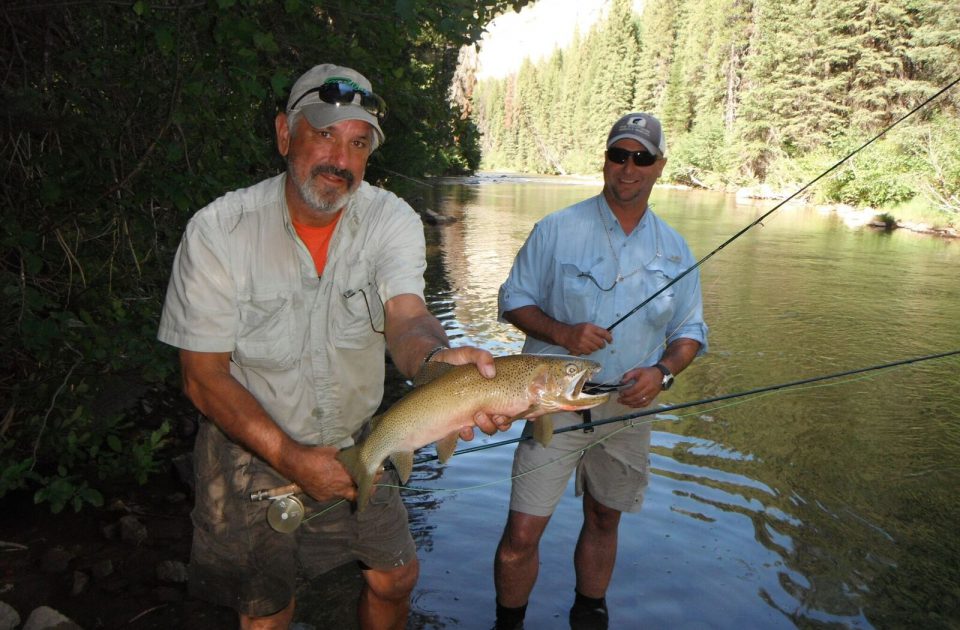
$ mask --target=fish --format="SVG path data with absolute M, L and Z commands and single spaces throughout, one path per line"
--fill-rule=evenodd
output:
M 587 359 L 563 355 L 518 354 L 494 357 L 496 376 L 491 379 L 484 378 L 473 364 L 455 366 L 439 362 L 427 362 L 416 380 L 415 388 L 374 419 L 370 433 L 358 444 L 339 451 L 337 458 L 345 467 L 358 487 L 357 504 L 359 511 L 367 504 L 375 478 L 388 457 L 394 465 L 402 482 L 406 483 L 412 471 L 414 451 L 435 441 L 439 462 L 444 463 L 453 455 L 461 428 L 475 426 L 474 417 L 478 412 L 509 417 L 511 422 L 520 418 L 537 419 L 534 438 L 543 445 L 548 444 L 554 430 L 548 413 L 589 409 L 607 401 L 610 393 L 588 394 L 582 391 L 587 380 L 601 369 L 600 363 Z

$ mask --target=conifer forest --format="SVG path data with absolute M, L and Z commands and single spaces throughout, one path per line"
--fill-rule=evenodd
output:
M 634 13 L 629 0 L 613 0 L 605 17 L 586 32 L 577 32 L 571 44 L 538 62 L 526 61 L 512 77 L 481 80 L 473 95 L 473 116 L 482 134 L 482 164 L 485 169 L 558 174 L 597 174 L 601 168 L 605 136 L 612 122 L 627 111 L 649 111 L 664 121 L 670 157 L 663 177 L 670 182 L 723 190 L 762 184 L 791 193 L 960 76 L 960 7 L 955 0 L 647 0 L 641 14 Z M 808 200 L 880 208 L 914 208 L 944 224 L 957 224 L 960 209 L 960 88 L 955 85 L 811 190 Z

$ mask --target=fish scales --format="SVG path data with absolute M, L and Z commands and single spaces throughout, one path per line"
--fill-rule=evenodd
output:
M 442 373 L 427 383 L 415 388 L 374 421 L 373 429 L 364 441 L 339 453 L 338 457 L 358 484 L 358 509 L 366 505 L 375 478 L 385 460 L 390 458 L 405 483 L 412 469 L 414 450 L 433 442 L 437 443 L 438 460 L 445 463 L 455 450 L 460 429 L 475 426 L 474 418 L 478 412 L 512 418 L 539 418 L 537 440 L 545 444 L 552 434 L 552 423 L 544 415 L 555 411 L 587 409 L 605 402 L 610 394 L 583 394 L 582 389 L 587 379 L 601 369 L 598 363 L 586 359 L 559 355 L 521 355 L 498 357 L 494 360 L 497 375 L 492 379 L 483 378 L 474 365 L 453 366 L 431 363 L 428 367 Z

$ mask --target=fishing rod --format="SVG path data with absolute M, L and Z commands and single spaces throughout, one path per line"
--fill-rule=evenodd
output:
M 760 223 L 778 209 L 793 199 L 887 133 L 903 121 L 942 95 L 960 82 L 960 76 L 933 95 L 901 117 L 872 138 L 853 151 L 765 213 L 735 234 L 651 295 L 612 324 L 605 329 L 610 332 L 616 327 L 670 287 L 703 264 L 721 250 L 752 228 Z
M 590 428 L 656 414 L 737 398 L 773 391 L 787 389 L 802 385 L 916 363 L 943 358 L 960 354 L 960 349 L 951 351 L 906 359 L 893 362 L 819 376 L 728 394 L 682 403 L 664 406 L 654 409 L 648 409 L 614 417 L 562 427 L 554 430 L 553 435 Z M 489 449 L 532 439 L 532 434 L 455 451 L 452 455 L 460 455 Z M 431 455 L 417 461 L 417 465 L 438 459 L 438 455 Z

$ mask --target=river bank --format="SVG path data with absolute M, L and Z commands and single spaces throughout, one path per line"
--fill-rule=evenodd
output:
M 846 204 L 814 204 L 803 198 L 787 202 L 787 207 L 812 208 L 823 214 L 836 214 L 848 227 L 856 229 L 865 227 L 884 230 L 902 229 L 919 234 L 949 238 L 960 238 L 960 225 L 938 224 L 897 216 L 897 210 L 854 206 Z M 596 185 L 599 189 L 603 184 L 602 175 L 574 175 L 554 176 L 501 172 L 483 172 L 471 176 L 444 178 L 444 181 L 473 185 L 496 183 L 543 183 L 577 185 Z M 767 210 L 791 196 L 795 191 L 778 190 L 766 185 L 745 187 L 732 191 L 710 191 L 734 196 L 738 205 L 763 205 Z M 684 184 L 658 183 L 655 188 L 692 191 L 705 189 Z
M 896 209 L 880 209 L 869 207 L 857 207 L 846 204 L 812 204 L 803 199 L 787 202 L 800 207 L 810 207 L 822 214 L 836 214 L 848 227 L 855 228 L 867 227 L 888 230 L 902 229 L 917 233 L 948 238 L 960 238 L 960 228 L 949 224 L 940 225 L 898 217 Z M 792 194 L 775 190 L 768 186 L 758 186 L 738 189 L 734 194 L 738 204 L 749 205 L 764 203 L 780 203 Z

